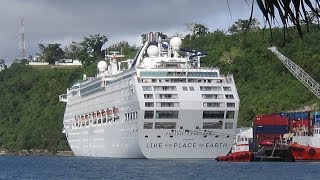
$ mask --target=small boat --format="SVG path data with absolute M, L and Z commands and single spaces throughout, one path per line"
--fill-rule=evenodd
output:
M 309 160 L 313 161 L 314 160 L 319 161 L 320 159 L 320 148 L 318 148 L 310 146 L 306 146 L 295 143 L 294 143 L 289 146 L 291 147 L 289 147 L 292 154 L 295 159 L 295 160 L 299 161 L 300 160 L 305 161 L 309 161 Z
M 311 136 L 293 136 L 292 138 L 292 142 L 289 147 L 291 153 L 295 159 L 295 160 L 300 161 L 320 161 L 320 129 L 319 127 L 315 127 L 313 131 L 313 135 Z
M 239 162 L 252 162 L 254 158 L 254 156 L 253 152 L 247 151 L 240 151 L 242 152 L 237 152 L 229 153 L 228 155 L 224 156 L 218 156 L 218 157 L 214 159 L 218 161 L 222 161 Z
M 249 150 L 249 141 L 252 137 L 252 127 L 249 131 L 251 131 L 246 135 L 240 134 L 242 133 L 237 134 L 234 147 L 233 148 L 230 153 L 225 156 L 219 156 L 215 158 L 216 161 L 220 161 L 239 162 L 249 162 L 253 161 L 254 157 L 254 153 Z M 250 134 L 249 136 L 247 135 Z

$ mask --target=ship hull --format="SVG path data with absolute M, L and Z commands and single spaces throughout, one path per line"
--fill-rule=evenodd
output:
M 291 145 L 290 146 L 290 150 L 293 157 L 294 157 L 296 161 L 319 161 L 320 159 L 320 148 L 316 148 L 311 146 L 306 146 L 298 144 L 293 144 Z
M 138 142 L 137 136 L 137 132 L 134 132 L 132 128 L 130 128 L 134 126 L 125 125 L 118 123 L 114 124 L 110 124 L 96 125 L 89 126 L 85 128 L 72 130 L 66 132 L 68 141 L 71 148 L 75 156 L 105 157 L 122 158 L 144 158 L 144 156 L 141 152 Z
M 154 133 L 150 133 L 148 138 L 140 136 L 141 140 L 139 142 L 140 148 L 145 157 L 151 159 L 174 158 L 194 158 L 198 159 L 207 158 L 214 158 L 221 155 L 226 155 L 231 149 L 234 140 L 232 138 L 222 137 L 216 137 L 212 134 L 200 132 L 186 132 L 180 131 L 174 132 L 166 131 L 168 132 L 163 131 L 163 132 Z

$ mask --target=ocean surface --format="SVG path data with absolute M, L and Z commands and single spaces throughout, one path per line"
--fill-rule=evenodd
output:
M 140 179 L 198 179 L 254 179 L 258 180 L 265 179 L 305 179 L 320 179 L 320 162 L 264 162 L 242 163 L 218 162 L 214 160 L 159 160 L 137 159 L 124 159 L 102 158 L 64 157 L 10 156 L 2 156 L 0 159 L 0 179 Z

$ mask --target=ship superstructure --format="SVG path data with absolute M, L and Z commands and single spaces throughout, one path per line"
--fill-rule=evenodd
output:
M 117 52 L 113 52 L 108 56 L 108 62 L 102 60 L 98 64 L 99 74 L 95 77 L 84 77 L 84 80 L 73 85 L 65 94 L 60 96 L 60 100 L 67 103 L 63 121 L 65 134 L 72 150 L 76 156 L 110 157 L 129 158 L 214 158 L 221 155 L 226 155 L 232 147 L 236 131 L 239 106 L 239 99 L 234 80 L 232 75 L 222 76 L 218 68 L 202 68 L 200 58 L 206 54 L 199 52 L 181 49 L 181 39 L 177 37 L 167 40 L 159 38 L 158 33 L 151 33 L 147 35 L 147 40 L 133 60 L 117 61 L 120 56 Z

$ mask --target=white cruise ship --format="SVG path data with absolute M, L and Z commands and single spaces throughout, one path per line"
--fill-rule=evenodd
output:
M 167 40 L 159 38 L 157 33 L 148 33 L 146 42 L 139 51 L 134 59 L 120 62 L 116 52 L 108 56 L 108 62 L 102 60 L 97 64 L 99 72 L 96 77 L 84 77 L 83 81 L 75 84 L 67 90 L 67 94 L 60 95 L 60 101 L 67 102 L 63 122 L 65 135 L 74 154 L 78 156 L 128 158 L 214 158 L 218 156 L 225 155 L 231 150 L 234 140 L 236 131 L 239 106 L 239 98 L 234 80 L 232 75 L 221 75 L 218 68 L 201 68 L 199 59 L 206 54 L 200 52 L 184 50 L 180 47 L 182 43 L 181 39 L 177 37 Z M 121 68 L 126 65 L 125 69 Z

